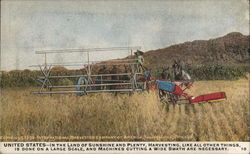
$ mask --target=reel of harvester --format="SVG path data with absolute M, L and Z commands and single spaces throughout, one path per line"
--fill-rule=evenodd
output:
M 133 47 L 119 47 L 103 48 L 81 49 L 52 50 L 36 51 L 36 54 L 45 55 L 44 64 L 36 65 L 32 65 L 32 67 L 39 67 L 41 71 L 43 76 L 38 76 L 37 79 L 42 85 L 39 91 L 31 92 L 34 94 L 68 94 L 73 93 L 79 96 L 85 95 L 89 93 L 110 92 L 116 93 L 118 92 L 125 93 L 129 93 L 137 91 L 141 91 L 146 90 L 145 81 L 141 80 L 143 76 L 143 68 L 142 64 L 144 60 L 142 56 L 144 52 L 139 51 L 140 47 L 137 46 Z M 79 52 L 84 54 L 86 58 L 86 62 L 76 63 L 47 63 L 47 55 L 52 54 L 79 53 Z M 99 52 L 123 52 L 131 54 L 123 59 L 117 59 L 102 61 L 90 61 L 90 55 Z M 72 67 L 80 67 L 80 70 L 74 70 L 78 74 L 72 74 L 62 75 L 66 72 L 54 73 L 53 70 L 54 67 L 65 67 L 63 66 Z M 71 82 L 66 84 L 62 82 L 54 82 L 59 80 L 66 80 Z M 71 84 L 73 80 L 76 84 Z M 121 68 L 126 68 L 122 71 Z

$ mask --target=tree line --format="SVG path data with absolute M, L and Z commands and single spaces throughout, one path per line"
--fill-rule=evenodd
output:
M 245 65 L 197 65 L 195 66 L 187 66 L 183 69 L 188 72 L 193 80 L 197 81 L 206 80 L 235 80 L 246 77 L 246 74 L 250 72 L 250 67 Z M 1 71 L 0 78 L 0 86 L 1 88 L 12 87 L 23 87 L 40 86 L 40 83 L 36 81 L 37 76 L 42 76 L 43 74 L 39 71 L 33 71 L 29 70 L 25 69 L 27 70 L 18 70 L 6 72 L 7 71 Z M 58 70 L 52 70 L 51 75 L 73 75 L 71 74 L 77 75 L 85 73 L 81 70 L 74 70 L 60 69 Z M 77 78 L 69 78 L 65 79 L 51 79 L 51 82 L 56 85 L 59 84 L 72 84 L 76 83 Z M 162 68 L 158 68 L 152 69 L 153 68 L 149 69 L 149 70 L 152 76 L 156 78 L 160 78 L 160 75 L 162 71 Z M 170 79 L 173 79 L 173 76 L 171 74 L 171 69 L 170 71 Z

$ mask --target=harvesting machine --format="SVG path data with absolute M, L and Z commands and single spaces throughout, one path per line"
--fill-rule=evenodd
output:
M 38 65 L 32 65 L 32 67 L 39 67 L 43 75 L 37 77 L 37 81 L 41 83 L 41 87 L 39 91 L 31 92 L 34 94 L 65 94 L 74 93 L 78 96 L 86 95 L 89 93 L 108 92 L 131 93 L 138 91 L 153 90 L 157 91 L 160 99 L 163 102 L 171 104 L 192 104 L 204 102 L 208 102 L 221 101 L 226 99 L 226 95 L 225 92 L 219 92 L 197 96 L 195 97 L 184 92 L 188 89 L 192 87 L 193 81 L 189 80 L 180 80 L 176 81 L 174 80 L 154 79 L 150 77 L 150 72 L 147 72 L 145 67 L 143 67 L 143 52 L 139 51 L 140 47 L 114 47 L 112 48 L 104 48 L 82 49 L 60 50 L 55 50 L 37 51 L 36 54 L 44 55 L 44 64 Z M 71 64 L 63 63 L 64 64 L 48 63 L 47 60 L 47 55 L 53 54 L 76 53 L 74 52 L 86 53 L 87 61 L 86 63 L 69 63 Z M 127 58 L 121 59 L 109 60 L 108 62 L 96 61 L 90 61 L 90 54 L 97 52 L 104 52 L 111 51 L 116 52 L 125 51 L 130 54 Z M 57 66 L 78 66 L 82 67 L 84 71 L 80 74 L 74 75 L 51 75 L 52 68 Z M 91 68 L 96 67 L 114 67 L 112 68 L 121 67 L 127 68 L 122 71 L 109 71 L 108 73 L 104 71 L 100 71 L 96 74 Z M 51 80 L 56 79 L 63 79 L 65 78 L 70 79 L 75 81 L 75 84 L 58 85 L 54 84 Z
M 225 92 L 219 92 L 207 94 L 205 94 L 198 96 L 193 96 L 189 94 L 185 93 L 185 91 L 191 87 L 193 83 L 193 81 L 179 81 L 161 80 L 152 80 L 147 82 L 153 82 L 150 84 L 153 84 L 153 89 L 156 89 L 158 92 L 159 97 L 163 102 L 171 104 L 191 104 L 207 102 L 215 102 L 222 101 L 226 99 L 226 95 Z
M 140 47 L 114 47 L 110 48 L 102 48 L 80 49 L 60 50 L 56 50 L 36 51 L 36 54 L 43 55 L 44 57 L 44 63 L 39 65 L 32 65 L 32 67 L 39 67 L 41 71 L 43 76 L 38 76 L 37 81 L 42 85 L 39 91 L 31 92 L 34 94 L 66 94 L 75 93 L 77 96 L 86 95 L 89 93 L 108 92 L 124 92 L 122 93 L 130 92 L 141 91 L 145 90 L 146 86 L 146 82 L 142 82 L 138 80 L 143 76 L 143 71 L 141 68 L 140 61 L 136 58 L 132 56 L 133 52 L 140 49 Z M 67 54 L 69 53 L 81 53 L 85 54 L 85 63 L 49 63 L 46 56 L 53 54 Z M 91 55 L 95 53 L 100 52 L 104 54 L 111 51 L 114 52 L 125 52 L 129 54 L 127 59 L 117 59 L 106 61 L 91 61 Z M 54 67 L 61 67 L 59 66 L 67 67 L 76 66 L 81 68 L 81 73 L 72 75 L 51 75 L 51 71 L 52 71 Z M 60 85 L 51 80 L 59 80 L 61 79 L 67 79 L 72 81 L 76 84 L 66 84 L 64 83 Z M 110 71 L 98 71 L 100 72 L 93 71 L 93 68 L 99 68 L 104 67 Z M 119 67 L 123 67 L 128 68 L 121 71 L 118 70 Z

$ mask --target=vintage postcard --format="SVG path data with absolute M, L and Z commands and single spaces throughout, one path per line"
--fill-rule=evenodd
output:
M 89 153 L 110 152 L 114 153 L 152 152 L 181 153 L 185 152 L 194 153 L 249 153 L 250 137 L 249 130 L 250 124 L 249 83 L 250 61 L 249 16 L 249 0 L 243 0 L 119 0 L 1 0 L 1 10 L 0 103 L 0 153 Z

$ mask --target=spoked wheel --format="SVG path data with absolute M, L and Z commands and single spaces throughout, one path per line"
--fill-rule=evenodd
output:
M 168 103 L 168 100 L 165 92 L 164 94 L 164 91 L 160 90 L 159 89 L 158 94 L 160 101 L 165 102 L 163 103 Z
M 164 102 L 162 103 L 171 104 L 177 104 L 178 98 L 179 97 L 174 94 L 166 92 L 162 90 L 159 90 L 159 95 L 160 101 Z
M 137 89 L 141 89 L 143 92 L 143 90 L 147 90 L 147 87 L 146 82 L 143 82 L 138 80 L 137 82 L 141 82 L 142 83 L 137 83 L 136 86 Z
M 86 85 L 81 87 L 80 86 L 76 88 L 77 91 L 81 91 L 75 95 L 79 96 L 86 95 L 87 95 L 88 85 L 88 80 L 84 77 L 80 77 L 77 82 L 77 85 Z

